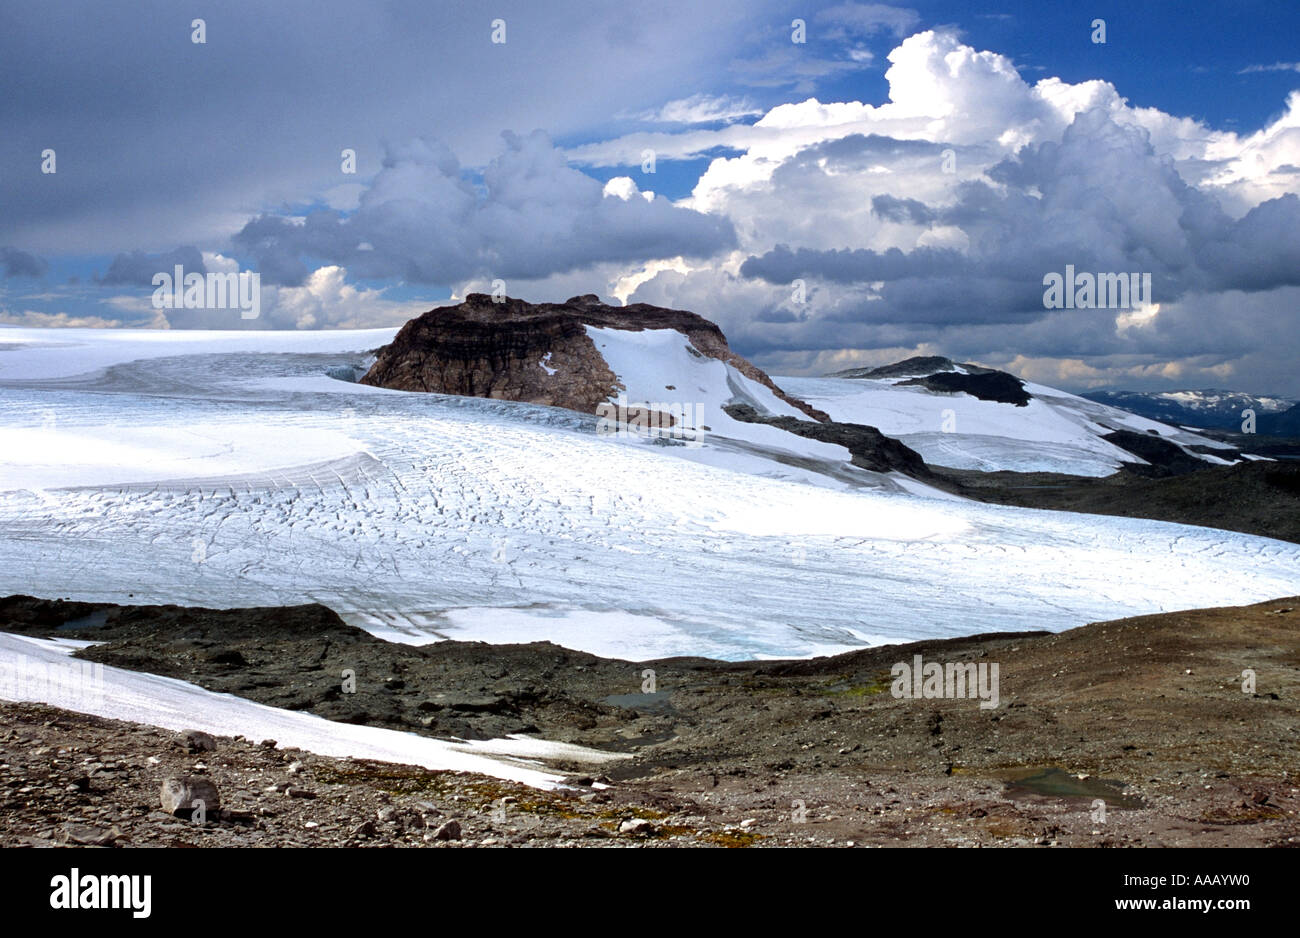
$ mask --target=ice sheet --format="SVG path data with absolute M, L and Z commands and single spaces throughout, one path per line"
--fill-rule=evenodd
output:
M 53 451 L 91 438 L 147 448 L 147 457 L 123 458 L 112 483 L 97 465 L 63 464 L 70 473 L 0 492 L 0 591 L 118 602 L 171 602 L 223 607 L 318 601 L 379 634 L 419 643 L 446 637 L 500 641 L 540 638 L 633 660 L 679 654 L 739 659 L 804 655 L 865 644 L 1013 629 L 1062 629 L 1109 617 L 1255 601 L 1300 592 L 1300 546 L 1246 535 L 1133 519 L 1047 512 L 935 498 L 920 484 L 845 468 L 836 451 L 771 429 L 722 424 L 701 449 L 621 443 L 597 437 L 593 416 L 522 404 L 370 389 L 323 377 L 327 368 L 363 361 L 374 336 L 336 333 L 284 352 L 285 339 L 239 334 L 260 353 L 230 351 L 226 334 L 188 333 L 183 355 L 122 362 L 87 378 L 69 364 L 55 381 L 0 381 L 0 432 L 39 430 Z M 194 434 L 217 447 L 196 460 L 197 472 L 159 480 L 156 466 L 195 455 Z M 691 386 L 686 371 L 663 383 L 696 388 L 706 404 L 717 404 L 725 376 Z M 0 450 L 0 479 L 31 471 L 32 455 Z M 771 430 L 781 443 L 724 437 Z M 30 377 L 22 349 L 0 353 Z M 631 385 L 651 379 L 628 370 Z

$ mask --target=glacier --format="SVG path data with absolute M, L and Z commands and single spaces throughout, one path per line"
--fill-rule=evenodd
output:
M 733 660 L 827 654 L 865 645 L 1006 630 L 1062 629 L 1120 616 L 1251 602 L 1300 592 L 1300 546 L 1255 536 L 1160 522 L 984 505 L 945 495 L 917 481 L 853 468 L 844 449 L 726 418 L 721 403 L 751 397 L 776 412 L 785 404 L 723 362 L 702 359 L 668 336 L 602 329 L 603 353 L 634 395 L 663 399 L 666 385 L 711 409 L 715 423 L 699 449 L 597 437 L 594 416 L 511 402 L 383 390 L 329 376 L 357 372 L 394 331 L 238 332 L 48 329 L 0 328 L 0 591 L 92 601 L 237 606 L 321 602 L 372 633 L 403 642 L 549 640 L 575 649 L 632 660 L 691 654 Z M 862 382 L 777 378 L 789 393 L 836 405 L 861 423 L 918 427 L 933 421 L 935 398 L 895 391 L 888 401 L 896 417 L 878 420 L 869 400 L 845 399 Z M 1076 452 L 1098 473 L 1114 454 L 1065 430 L 1060 408 L 1044 418 L 1040 453 L 1055 464 Z M 1030 452 L 1034 446 L 1012 439 L 1003 450 Z

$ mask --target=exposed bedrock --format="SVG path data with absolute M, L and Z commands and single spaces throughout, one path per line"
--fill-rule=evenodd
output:
M 408 322 L 384 349 L 360 383 L 379 387 L 501 399 L 563 407 L 589 413 L 623 388 L 587 333 L 586 326 L 627 330 L 672 329 L 682 333 L 698 352 L 728 364 L 818 422 L 828 420 L 828 415 L 786 395 L 763 371 L 730 349 L 718 326 L 693 312 L 636 304 L 620 308 L 604 304 L 593 294 L 571 298 L 563 303 L 531 304 L 516 298 L 494 299 L 477 292 L 458 305 L 436 308 Z

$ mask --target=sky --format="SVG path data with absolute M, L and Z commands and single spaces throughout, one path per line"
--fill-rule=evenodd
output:
M 184 10 L 165 0 L 113 4 L 55 1 L 0 7 L 0 326 L 313 329 L 397 325 L 425 310 L 494 287 L 536 303 L 582 294 L 689 309 L 718 322 L 734 348 L 774 374 L 815 374 L 927 353 L 979 362 L 1069 390 L 1220 387 L 1300 397 L 1300 64 L 1300 3 L 1251 1 L 1003 2 L 596 2 L 215 2 Z M 181 265 L 186 273 L 258 272 L 261 310 L 158 308 L 153 277 Z M 1046 309 L 1044 277 L 1074 271 L 1151 275 L 1150 304 L 1126 309 Z

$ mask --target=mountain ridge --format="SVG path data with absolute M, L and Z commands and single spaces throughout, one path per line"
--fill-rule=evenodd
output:
M 470 293 L 461 304 L 435 308 L 409 321 L 383 349 L 359 383 L 399 390 L 417 390 L 557 406 L 590 414 L 622 390 L 620 379 L 603 358 L 586 329 L 591 328 L 636 331 L 672 329 L 684 335 L 697 353 L 726 363 L 814 421 L 826 422 L 829 416 L 782 391 L 765 372 L 732 350 L 719 326 L 693 312 L 640 304 L 618 307 L 603 304 L 595 293 L 572 297 L 563 303 L 529 303 L 521 299 Z

